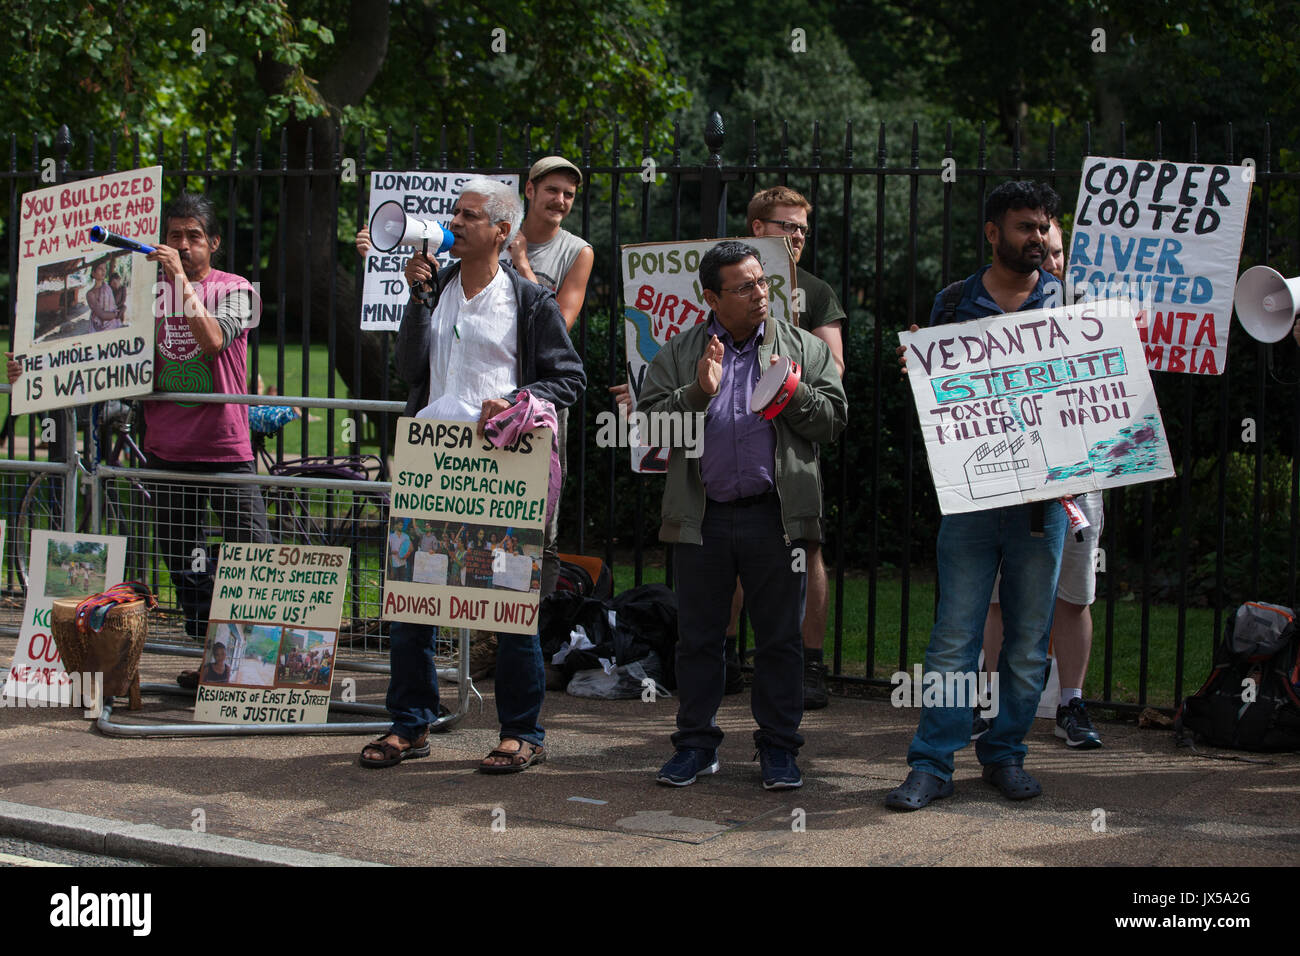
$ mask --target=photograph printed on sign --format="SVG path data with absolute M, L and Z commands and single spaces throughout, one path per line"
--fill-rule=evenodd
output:
M 209 623 L 207 645 L 200 679 L 201 683 L 217 683 L 248 687 L 274 687 L 276 683 L 276 667 L 281 637 L 281 626 L 256 623 L 219 621 Z
M 1174 474 L 1166 436 L 1135 325 L 1136 304 L 1116 301 L 994 316 L 899 334 L 907 353 L 907 370 L 941 511 L 950 514 L 994 508 L 1165 478 Z
M 32 333 L 33 345 L 46 345 L 55 340 L 127 327 L 134 321 L 149 321 L 150 316 L 128 316 L 127 304 L 132 281 L 133 252 L 111 251 L 104 255 L 81 257 L 40 265 L 37 269 L 37 296 Z M 147 274 L 153 270 L 143 269 L 142 273 Z
M 394 518 L 390 521 L 388 545 L 390 580 L 417 583 L 485 588 L 496 587 L 522 591 L 539 591 L 543 538 L 542 530 L 500 525 L 482 525 L 427 519 Z
M 80 540 L 73 543 L 52 539 L 47 544 L 46 574 L 44 594 L 48 598 L 79 597 L 100 593 L 106 589 L 107 563 L 107 547 L 103 542 Z
M 300 687 L 328 691 L 333 669 L 337 632 L 285 627 L 281 641 L 275 681 L 277 686 Z

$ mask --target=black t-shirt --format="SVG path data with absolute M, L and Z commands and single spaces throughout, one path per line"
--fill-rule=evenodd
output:
M 796 275 L 797 289 L 804 291 L 804 308 L 800 315 L 798 326 L 807 331 L 822 327 L 838 320 L 842 321 L 846 319 L 845 313 L 829 284 L 820 279 L 801 267 L 796 267 Z

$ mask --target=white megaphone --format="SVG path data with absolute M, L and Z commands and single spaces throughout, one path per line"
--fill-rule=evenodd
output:
M 399 202 L 391 200 L 383 203 L 376 209 L 370 224 L 371 243 L 377 251 L 387 253 L 401 246 L 412 246 L 430 256 L 447 251 L 454 244 L 454 236 L 445 228 L 435 221 L 418 219 L 407 215 Z
M 1239 321 L 1252 337 L 1264 343 L 1274 343 L 1282 340 L 1292 331 L 1300 308 L 1300 276 L 1286 279 L 1274 269 L 1260 265 L 1246 270 L 1239 278 L 1235 286 L 1234 302 Z

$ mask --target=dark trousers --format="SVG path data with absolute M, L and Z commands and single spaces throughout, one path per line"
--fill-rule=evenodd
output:
M 545 525 L 540 588 L 540 598 L 545 598 L 554 592 L 559 574 L 558 538 L 558 524 L 559 502 L 557 499 L 556 508 Z M 567 474 L 567 423 L 569 409 L 557 409 L 557 428 L 558 454 L 561 471 L 561 494 L 564 479 Z
M 679 706 L 673 746 L 715 749 L 724 737 L 714 718 L 723 698 L 725 681 L 724 641 L 737 575 L 742 585 L 755 634 L 756 654 L 751 707 L 758 729 L 754 735 L 755 744 L 797 752 L 803 741 L 798 731 L 803 712 L 801 621 L 806 582 L 807 560 L 794 552 L 805 545 L 802 541 L 785 544 L 777 495 L 773 493 L 754 503 L 743 505 L 708 502 L 702 525 L 702 545 L 674 544 L 675 587 L 679 608 L 679 638 L 676 655 Z
M 252 485 L 212 485 L 162 482 L 154 497 L 156 511 L 155 538 L 169 569 L 184 618 L 186 632 L 194 636 L 205 636 L 213 591 L 217 553 L 209 549 L 205 527 L 209 501 L 220 522 L 223 539 L 234 543 L 270 543 L 265 507 L 259 487 Z M 254 462 L 173 462 L 151 455 L 149 465 L 153 468 L 199 474 L 222 472 L 255 474 Z

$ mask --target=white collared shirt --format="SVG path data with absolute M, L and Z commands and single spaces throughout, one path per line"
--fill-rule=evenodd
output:
M 466 299 L 459 271 L 444 289 L 431 319 L 430 379 L 429 402 L 417 415 L 421 418 L 478 421 L 484 400 L 503 398 L 516 389 L 518 335 L 516 305 L 510 282 L 501 266 L 493 279 L 473 299 Z

